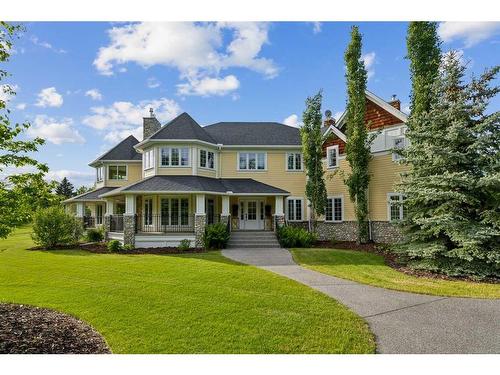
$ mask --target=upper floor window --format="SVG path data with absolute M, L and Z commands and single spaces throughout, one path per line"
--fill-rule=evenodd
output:
M 262 152 L 249 152 L 247 153 L 239 153 L 239 159 L 238 170 L 266 170 L 266 153 Z
M 154 167 L 155 162 L 153 161 L 155 160 L 154 149 L 150 149 L 152 150 L 146 151 L 143 155 L 143 169 L 146 170 Z
M 302 154 L 300 153 L 287 153 L 287 170 L 290 171 L 300 171 L 303 169 L 302 166 Z
M 126 165 L 112 165 L 108 166 L 108 175 L 109 180 L 126 180 L 127 178 L 127 169 Z
M 333 146 L 327 147 L 327 164 L 328 168 L 334 168 L 338 167 L 338 154 L 339 148 L 338 144 Z
M 327 203 L 325 213 L 325 220 L 328 221 L 339 222 L 343 221 L 343 199 L 342 195 L 337 197 L 330 197 L 327 199 Z
M 287 201 L 287 220 L 292 221 L 301 221 L 302 219 L 302 199 L 300 198 L 288 198 Z
M 161 149 L 161 167 L 182 166 L 189 166 L 189 148 L 166 147 Z
M 200 150 L 200 167 L 214 169 L 215 163 L 214 164 L 215 156 L 214 152 L 205 150 L 201 149 L 203 150 Z
M 401 150 L 405 148 L 406 146 L 405 136 L 400 136 L 398 137 L 393 138 L 393 149 Z M 395 152 L 393 152 L 392 155 L 392 160 L 395 161 L 401 160 L 404 159 L 401 155 Z
M 98 182 L 102 182 L 103 180 L 103 175 L 104 167 L 101 166 L 96 168 L 96 181 Z
M 403 194 L 395 193 L 388 193 L 388 217 L 389 221 L 399 221 L 404 219 L 405 214 L 405 210 L 404 203 L 405 197 Z

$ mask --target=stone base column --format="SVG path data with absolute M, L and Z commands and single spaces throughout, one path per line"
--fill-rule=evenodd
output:
M 230 223 L 231 221 L 231 217 L 232 216 L 228 215 L 221 214 L 220 222 L 227 226 L 229 226 L 229 231 L 231 231 Z
M 206 214 L 196 214 L 194 220 L 195 243 L 196 248 L 197 247 L 203 247 L 203 236 L 205 232 L 206 220 Z
M 274 215 L 274 223 L 275 223 L 274 227 L 274 231 L 276 232 L 278 227 L 280 227 L 284 226 L 285 222 L 285 216 L 283 215 Z
M 124 237 L 124 245 L 130 245 L 135 246 L 135 215 L 126 214 L 124 215 L 123 215 Z
M 107 241 L 109 240 L 109 235 L 111 224 L 111 215 L 105 214 L 104 217 L 103 227 L 104 231 L 104 240 Z

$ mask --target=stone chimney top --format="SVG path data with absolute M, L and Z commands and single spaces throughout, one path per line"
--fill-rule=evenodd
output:
M 150 114 L 150 118 L 154 118 L 155 117 L 154 113 L 153 108 L 150 108 L 149 110 Z
M 330 110 L 326 110 L 325 113 L 325 119 L 323 123 L 324 128 L 325 127 L 328 127 L 332 125 L 335 125 L 335 120 L 332 116 L 332 111 Z
M 161 128 L 161 124 L 160 123 L 156 118 L 153 111 L 153 107 L 149 109 L 150 116 L 148 117 L 144 117 L 143 120 L 143 140 L 147 139 Z
M 388 101 L 388 105 L 389 104 L 395 108 L 399 110 L 401 109 L 401 103 L 399 99 L 397 99 L 397 95 L 395 94 L 393 94 L 390 101 Z

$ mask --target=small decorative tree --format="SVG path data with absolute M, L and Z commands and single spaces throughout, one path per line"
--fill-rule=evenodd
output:
M 59 184 L 56 189 L 56 194 L 57 194 L 66 198 L 71 198 L 74 194 L 74 187 L 69 181 L 66 177 L 64 177 Z
M 321 104 L 322 102 L 322 90 L 312 97 L 308 97 L 306 101 L 306 108 L 303 114 L 303 125 L 300 130 L 302 143 L 302 151 L 307 178 L 306 185 L 306 196 L 310 203 L 312 220 L 314 229 L 316 228 L 316 219 L 317 215 L 324 215 L 326 205 L 327 197 L 322 160 L 322 146 L 324 141 L 321 130 L 322 124 Z

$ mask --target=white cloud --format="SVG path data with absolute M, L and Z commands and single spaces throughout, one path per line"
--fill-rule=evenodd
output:
M 85 139 L 80 134 L 73 126 L 73 120 L 69 118 L 66 118 L 59 120 L 43 115 L 37 115 L 35 118 L 34 123 L 27 131 L 28 136 L 33 138 L 40 137 L 48 141 L 57 145 L 65 143 L 84 143 Z
M 223 22 L 217 23 L 167 22 L 169 23 L 136 23 L 112 28 L 108 32 L 111 40 L 109 45 L 99 49 L 94 65 L 101 74 L 112 75 L 115 65 L 133 62 L 146 68 L 155 65 L 162 65 L 175 68 L 179 71 L 181 79 L 188 80 L 184 85 L 193 86 L 190 81 L 209 82 L 204 80 L 208 78 L 220 81 L 219 75 L 222 70 L 235 67 L 251 69 L 262 74 L 267 78 L 274 78 L 278 73 L 278 69 L 272 60 L 260 56 L 261 50 L 264 44 L 268 43 L 268 24 L 256 22 L 234 23 Z M 201 90 L 199 95 L 204 95 L 205 90 Z M 195 94 L 197 90 L 187 90 Z M 226 38 L 229 32 L 231 38 Z
M 38 101 L 34 105 L 41 107 L 60 107 L 63 103 L 63 97 L 57 92 L 55 87 L 50 87 L 48 88 L 42 89 L 38 95 Z
M 138 129 L 142 129 L 143 117 L 149 115 L 149 108 L 153 108 L 157 119 L 162 123 L 172 119 L 180 113 L 180 107 L 175 101 L 165 98 L 161 98 L 157 100 L 147 101 L 142 101 L 136 104 L 129 102 L 115 102 L 109 106 L 91 107 L 92 114 L 85 117 L 82 122 L 86 125 L 94 129 L 101 131 L 106 131 L 105 139 L 109 141 L 119 139 L 120 140 L 133 133 L 138 139 L 142 139 L 142 132 Z
M 0 86 L 0 100 L 6 103 L 10 102 L 15 96 L 15 94 L 12 94 L 11 91 L 16 92 L 19 88 L 19 86 L 15 84 L 3 84 L 1 85 Z
M 464 47 L 467 48 L 479 43 L 495 35 L 500 32 L 500 22 L 443 22 L 439 24 L 438 31 L 439 37 L 445 42 L 450 42 L 454 40 L 461 39 L 464 41 Z
M 183 95 L 195 95 L 206 96 L 215 95 L 222 96 L 227 94 L 230 92 L 239 89 L 240 84 L 237 78 L 233 75 L 229 75 L 223 78 L 214 78 L 206 77 L 199 79 L 193 78 L 189 78 L 187 83 L 177 84 L 178 94 Z
M 376 58 L 376 53 L 374 52 L 370 52 L 361 56 L 361 60 L 364 62 L 365 68 L 367 72 L 367 79 L 369 79 L 374 76 L 375 73 L 374 66 Z
M 320 22 L 313 22 L 313 33 L 316 34 L 320 33 L 322 28 L 322 23 Z
M 283 120 L 283 124 L 294 127 L 300 127 L 302 124 L 302 122 L 300 122 L 298 116 L 295 114 L 293 114 L 287 117 Z
M 147 87 L 150 88 L 156 88 L 160 86 L 161 84 L 155 77 L 151 77 L 147 79 Z
M 22 110 L 26 109 L 27 105 L 26 103 L 20 103 L 16 105 L 16 109 L 21 110 Z
M 95 172 L 85 172 L 73 170 L 67 170 L 63 169 L 61 170 L 51 170 L 46 174 L 45 179 L 50 181 L 51 180 L 61 181 L 65 177 L 74 185 L 88 185 L 93 183 L 95 178 Z
M 91 89 L 85 92 L 85 96 L 89 96 L 92 100 L 98 100 L 98 101 L 102 100 L 103 96 L 102 95 L 98 89 Z
M 44 48 L 49 49 L 57 53 L 66 53 L 67 51 L 63 49 L 56 48 L 49 43 L 45 41 L 41 41 L 37 36 L 32 36 L 30 39 L 33 44 Z

